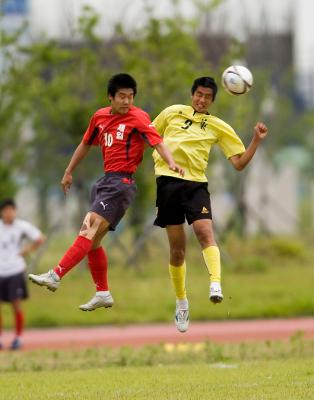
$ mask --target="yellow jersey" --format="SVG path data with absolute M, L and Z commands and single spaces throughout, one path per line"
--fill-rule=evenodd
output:
M 207 182 L 205 172 L 208 162 L 209 154 L 212 146 L 217 143 L 227 158 L 245 152 L 245 148 L 241 140 L 232 127 L 220 119 L 209 114 L 197 113 L 191 106 L 183 105 L 173 105 L 163 110 L 154 120 L 153 123 L 160 135 L 164 137 L 164 142 L 171 152 L 176 163 L 185 169 L 185 175 L 182 179 L 199 182 Z M 155 165 L 155 174 L 159 176 L 164 175 L 168 176 L 179 177 L 177 172 L 172 172 L 156 150 L 152 153 Z

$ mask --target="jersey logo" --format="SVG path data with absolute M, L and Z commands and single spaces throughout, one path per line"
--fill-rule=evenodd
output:
M 125 125 L 123 124 L 119 124 L 118 128 L 117 129 L 116 135 L 116 139 L 123 140 L 125 128 Z
M 201 129 L 204 130 L 205 130 L 205 129 L 207 125 L 207 120 L 205 119 L 203 119 L 200 124 Z
M 201 213 L 204 214 L 208 214 L 209 212 L 207 208 L 205 207 L 203 207 Z

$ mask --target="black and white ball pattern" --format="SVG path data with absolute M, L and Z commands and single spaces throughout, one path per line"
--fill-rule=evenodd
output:
M 225 70 L 222 75 L 222 85 L 227 92 L 232 95 L 241 95 L 247 93 L 251 89 L 253 82 L 253 78 L 252 74 L 249 69 L 243 66 L 232 65 Z

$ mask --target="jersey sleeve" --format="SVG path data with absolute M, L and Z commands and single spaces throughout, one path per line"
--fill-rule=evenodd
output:
M 167 109 L 164 109 L 160 114 L 156 116 L 156 117 L 153 121 L 153 125 L 161 136 L 163 136 L 166 126 Z
M 145 142 L 151 147 L 153 147 L 162 142 L 163 140 L 162 138 L 152 123 L 148 114 L 144 112 L 143 113 L 143 114 L 139 120 L 138 127 L 137 127 L 139 132 Z
M 42 234 L 40 230 L 36 227 L 30 223 L 26 221 L 23 221 L 22 226 L 23 236 L 24 236 L 31 241 L 36 241 L 41 238 Z
M 245 152 L 245 147 L 242 141 L 230 125 L 226 124 L 224 124 L 221 128 L 219 134 L 218 140 L 218 144 L 223 152 L 226 158 L 228 159 L 233 156 L 236 155 L 241 154 Z
M 93 117 L 91 119 L 86 131 L 85 132 L 83 138 L 83 142 L 84 144 L 97 146 L 99 145 L 99 141 L 98 128 L 96 124 L 96 119 L 94 114 Z

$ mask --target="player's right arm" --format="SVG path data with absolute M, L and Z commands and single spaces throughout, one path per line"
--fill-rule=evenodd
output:
M 85 157 L 89 151 L 91 147 L 92 146 L 87 144 L 82 141 L 77 147 L 73 154 L 69 163 L 65 170 L 64 176 L 63 177 L 61 181 L 61 185 L 63 189 L 65 195 L 67 194 L 73 181 L 73 177 L 72 174 L 75 169 L 79 164 Z
M 98 129 L 96 121 L 97 115 L 97 111 L 92 117 L 90 121 L 86 131 L 81 142 L 77 147 L 73 154 L 71 159 L 67 167 L 66 167 L 64 175 L 61 181 L 61 185 L 63 189 L 65 196 L 70 188 L 73 181 L 72 173 L 75 169 L 85 157 L 89 151 L 92 145 L 98 145 L 99 143 L 98 133 Z

